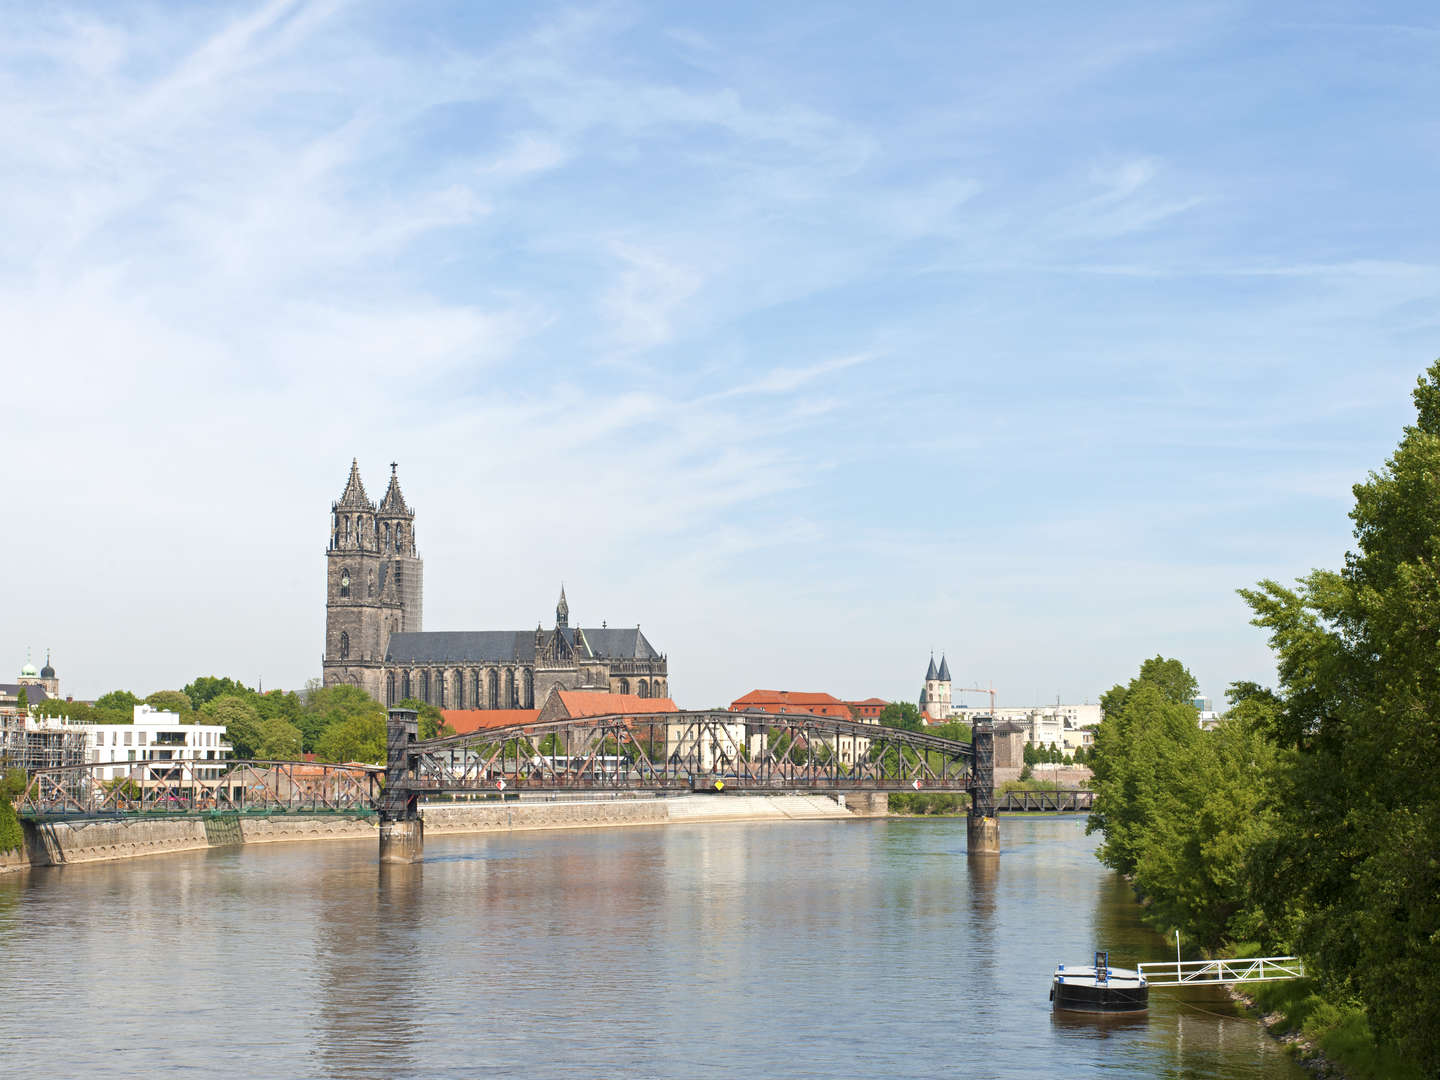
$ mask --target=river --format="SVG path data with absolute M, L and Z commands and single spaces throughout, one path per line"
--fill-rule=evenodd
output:
M 429 838 L 423 865 L 379 868 L 374 840 L 252 846 L 51 869 L 0 878 L 0 1076 L 446 1077 L 1033 1077 L 1300 1078 L 1305 1076 L 1253 1021 L 1240 1017 L 1218 993 L 1183 1000 L 1156 990 L 1148 1017 L 1132 1022 L 1059 1021 L 1048 1008 L 1048 979 L 1056 962 L 1087 963 L 1096 945 L 1110 948 L 1113 965 L 1174 954 L 1141 924 L 1126 885 L 1097 863 L 1081 817 L 1003 818 L 999 860 L 967 860 L 964 819 L 704 824 Z

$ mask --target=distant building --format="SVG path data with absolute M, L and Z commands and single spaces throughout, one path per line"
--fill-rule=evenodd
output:
M 919 708 L 929 722 L 944 722 L 951 715 L 952 701 L 952 680 L 947 661 L 943 653 L 941 664 L 937 670 L 932 654 L 919 700 Z
M 998 708 L 994 710 L 995 721 L 1016 725 L 1027 745 L 1046 746 L 1056 745 L 1062 752 L 1071 753 L 1082 747 L 1088 751 L 1094 740 L 1093 728 L 1099 724 L 1102 717 L 1100 705 L 1082 704 Z M 950 718 L 972 724 L 974 717 L 991 714 L 990 708 L 961 707 L 951 709 Z
M 536 709 L 554 687 L 663 699 L 669 693 L 668 660 L 636 627 L 621 628 L 571 626 L 568 601 L 562 586 L 552 629 L 459 631 L 425 631 L 422 626 L 422 561 L 416 546 L 415 513 L 402 495 L 394 462 L 388 488 L 378 506 L 369 499 L 357 468 L 355 461 L 340 499 L 332 503 L 326 562 L 326 636 L 323 669 L 324 686 L 356 685 L 387 706 L 411 698 L 451 711 Z
M 141 704 L 134 707 L 133 724 L 106 724 L 70 723 L 64 717 L 46 718 L 34 725 L 41 730 L 79 734 L 84 737 L 84 760 L 88 763 L 113 766 L 95 770 L 96 780 L 112 780 L 127 776 L 129 763 L 137 762 L 216 762 L 215 768 L 197 770 L 196 779 L 218 778 L 225 769 L 220 763 L 230 758 L 233 749 L 226 741 L 224 725 L 182 724 L 178 715 Z
M 756 689 L 734 700 L 729 706 L 730 710 L 738 712 L 755 711 L 776 715 L 793 714 L 808 714 L 843 719 L 854 719 L 869 723 L 877 723 L 881 712 L 890 703 L 875 697 L 857 700 L 843 700 L 825 692 L 803 692 Z

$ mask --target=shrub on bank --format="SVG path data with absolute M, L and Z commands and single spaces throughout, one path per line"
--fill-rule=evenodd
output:
M 927 816 L 959 813 L 968 810 L 969 804 L 968 796 L 961 794 L 933 793 L 918 792 L 913 794 L 907 793 L 890 794 L 889 805 L 891 814 L 903 814 Z
M 0 852 L 7 852 L 21 849 L 24 844 L 24 834 L 17 814 L 11 801 L 23 791 L 25 784 L 25 773 L 15 768 L 0 777 Z

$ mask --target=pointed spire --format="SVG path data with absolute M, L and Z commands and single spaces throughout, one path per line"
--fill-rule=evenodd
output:
M 391 462 L 392 473 L 389 485 L 379 507 L 379 513 L 389 515 L 414 516 L 405 501 L 398 482 L 398 462 Z
M 561 628 L 568 627 L 569 612 L 569 608 L 565 593 L 563 582 L 558 603 L 556 609 L 556 620 L 557 628 Z
M 925 678 L 927 682 L 935 680 L 939 677 L 932 653 Z
M 942 659 L 937 678 L 943 682 L 952 682 L 952 677 L 945 657 L 942 653 Z
M 339 499 L 335 505 L 335 509 L 345 509 L 349 508 L 373 510 L 374 508 L 367 495 L 358 468 L 358 459 L 352 459 L 352 467 L 345 487 Z

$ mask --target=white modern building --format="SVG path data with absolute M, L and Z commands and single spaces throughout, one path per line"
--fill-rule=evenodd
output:
M 1102 717 L 1101 706 L 1087 703 L 1004 708 L 996 708 L 993 714 L 996 721 L 1013 721 L 1023 726 L 1026 744 L 1041 746 L 1056 745 L 1062 752 L 1072 753 L 1079 748 L 1091 749 L 1094 739 L 1094 727 L 1098 726 Z M 969 707 L 961 706 L 951 709 L 950 718 L 971 724 L 976 717 L 991 715 L 989 707 Z
M 113 767 L 94 770 L 96 780 L 113 780 L 129 775 L 128 764 L 138 762 L 216 762 L 215 768 L 194 770 L 196 779 L 217 779 L 225 769 L 220 763 L 231 757 L 232 748 L 225 740 L 226 731 L 223 725 L 181 724 L 178 714 L 157 710 L 147 704 L 134 706 L 133 724 L 104 724 L 70 723 L 61 717 L 43 719 L 35 726 L 56 730 L 60 729 L 82 733 L 85 738 L 85 761 L 92 764 L 112 763 Z

